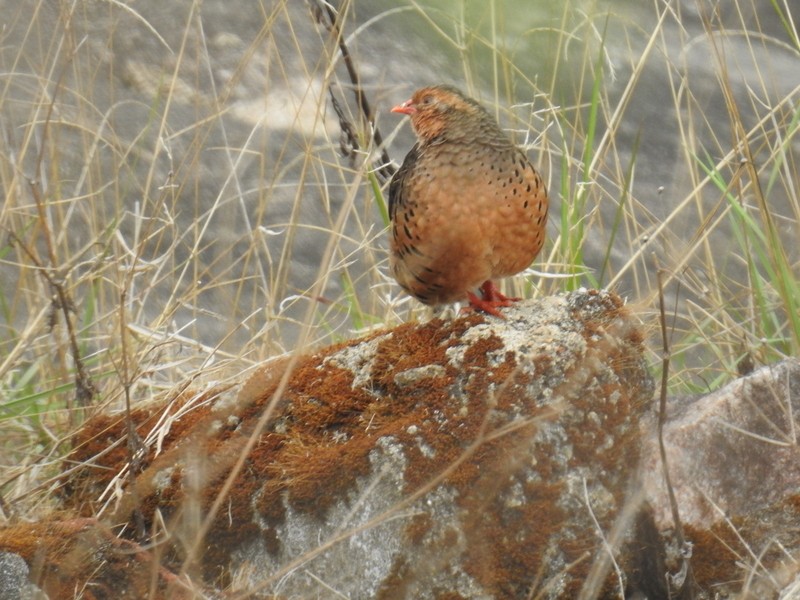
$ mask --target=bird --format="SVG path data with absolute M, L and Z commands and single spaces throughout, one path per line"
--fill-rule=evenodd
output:
M 494 280 L 515 275 L 529 266 L 543 246 L 548 212 L 548 196 L 545 182 L 521 149 L 514 145 L 493 116 L 478 102 L 450 85 L 436 85 L 416 90 L 410 99 L 392 108 L 391 112 L 408 115 L 417 140 L 389 184 L 390 248 L 390 273 L 405 292 L 427 305 L 435 306 L 467 300 L 472 309 L 503 318 L 498 308 L 510 306 L 521 298 L 510 298 L 500 292 Z

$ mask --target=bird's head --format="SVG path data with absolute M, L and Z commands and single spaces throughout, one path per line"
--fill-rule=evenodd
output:
M 413 129 L 420 140 L 424 142 L 432 140 L 441 136 L 456 136 L 462 132 L 467 135 L 470 121 L 480 121 L 488 117 L 488 113 L 475 101 L 465 96 L 457 89 L 447 86 L 434 86 L 418 89 L 410 99 L 391 109 L 392 112 L 409 115 Z

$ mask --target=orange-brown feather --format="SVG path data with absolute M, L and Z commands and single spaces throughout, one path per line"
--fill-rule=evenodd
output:
M 486 280 L 514 275 L 529 266 L 542 247 L 547 214 L 547 193 L 543 181 L 523 153 L 511 143 L 491 116 L 475 102 L 446 86 L 419 89 L 408 103 L 412 108 L 410 117 L 419 141 L 408 155 L 390 185 L 390 209 L 392 227 L 390 263 L 393 275 L 404 290 L 428 305 L 459 301 Z

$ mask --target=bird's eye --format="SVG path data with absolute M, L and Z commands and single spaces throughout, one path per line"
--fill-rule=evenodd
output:
M 434 100 L 432 96 L 431 95 L 427 95 L 422 98 L 421 103 L 423 105 L 430 105 L 432 104 Z

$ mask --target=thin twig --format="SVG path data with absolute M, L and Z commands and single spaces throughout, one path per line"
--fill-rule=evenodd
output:
M 392 163 L 386 150 L 382 136 L 375 124 L 374 113 L 363 89 L 359 75 L 342 33 L 341 21 L 345 12 L 341 7 L 336 11 L 329 1 L 309 0 L 315 20 L 325 28 L 335 40 L 352 85 L 356 101 L 360 112 L 368 124 L 371 138 L 380 153 L 380 161 L 376 161 L 375 172 L 384 180 L 390 179 L 396 170 Z M 360 147 L 356 134 L 356 129 L 347 119 L 330 85 L 328 90 L 344 136 L 352 149 L 348 149 L 344 143 L 340 144 L 343 154 L 352 158 Z
M 52 313 L 50 319 L 51 328 L 55 326 L 57 312 L 61 311 L 64 319 L 71 352 L 75 367 L 76 400 L 79 407 L 85 407 L 90 403 L 97 391 L 85 367 L 81 354 L 71 315 L 75 310 L 75 306 L 66 288 L 64 278 L 55 273 L 55 268 L 48 268 L 43 264 L 34 251 L 23 242 L 15 232 L 9 231 L 9 236 L 12 242 L 20 248 L 36 266 L 38 271 L 48 283 L 53 293 L 51 300 Z M 42 202 L 37 186 L 31 182 L 32 193 L 37 204 Z
M 64 278 L 59 276 L 56 271 L 58 262 L 51 229 L 45 209 L 45 199 L 41 192 L 40 182 L 44 179 L 40 177 L 36 179 L 29 179 L 29 185 L 37 211 L 39 225 L 51 268 L 47 269 L 32 249 L 23 244 L 21 239 L 12 232 L 13 238 L 37 266 L 53 290 L 52 303 L 53 312 L 50 321 L 51 327 L 55 325 L 55 313 L 60 310 L 63 315 L 75 368 L 76 402 L 79 407 L 84 407 L 90 404 L 97 391 L 84 365 L 70 313 L 75 311 L 74 304 L 68 293 Z M 56 101 L 69 65 L 87 38 L 85 36 L 72 51 L 62 65 L 54 86 L 43 122 L 40 146 L 34 168 L 37 173 L 41 173 L 46 149 L 46 145 Z M 72 12 L 67 17 L 67 27 L 71 21 Z
M 127 288 L 123 288 L 120 294 L 119 311 L 120 321 L 119 325 L 120 331 L 121 357 L 121 363 L 118 368 L 123 385 L 125 401 L 125 421 L 127 430 L 128 472 L 128 492 L 138 497 L 136 479 L 142 469 L 142 464 L 146 449 L 138 432 L 132 416 L 131 399 L 131 387 L 135 378 L 130 372 L 130 366 L 128 360 L 127 327 L 126 311 L 127 301 Z M 143 543 L 147 541 L 145 520 L 141 505 L 137 498 L 133 514 L 137 539 Z
M 675 536 L 682 559 L 681 570 L 676 574 L 668 575 L 668 583 L 671 588 L 677 589 L 677 597 L 686 600 L 693 600 L 696 596 L 696 585 L 691 565 L 691 543 L 686 543 L 678 506 L 670 476 L 663 432 L 666 419 L 667 393 L 668 387 L 670 359 L 670 348 L 667 324 L 663 282 L 663 271 L 659 268 L 657 272 L 657 276 L 659 299 L 659 313 L 662 342 L 662 367 L 658 423 L 658 438 L 660 455 L 675 529 Z

